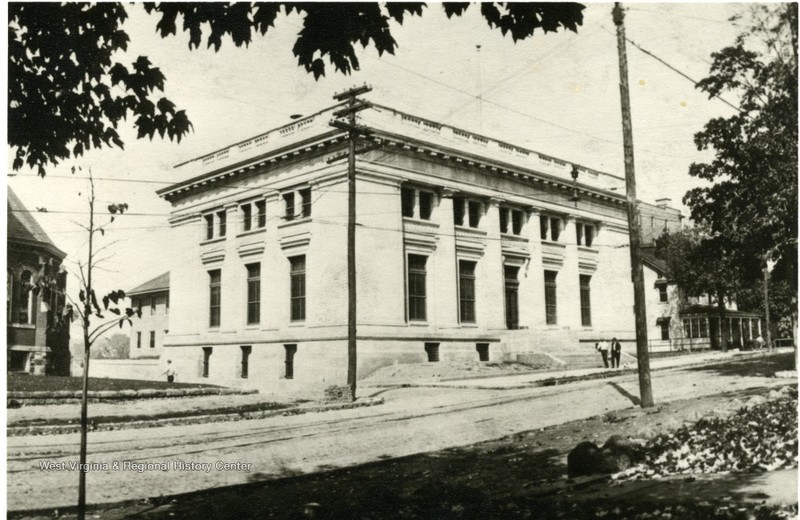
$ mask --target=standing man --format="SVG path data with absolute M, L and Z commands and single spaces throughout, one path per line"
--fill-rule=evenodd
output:
M 596 344 L 596 349 L 600 352 L 605 368 L 609 368 L 608 359 L 608 355 L 609 345 L 607 341 L 603 340 Z
M 611 360 L 612 368 L 620 368 L 621 349 L 621 345 L 617 338 L 613 338 L 611 346 Z

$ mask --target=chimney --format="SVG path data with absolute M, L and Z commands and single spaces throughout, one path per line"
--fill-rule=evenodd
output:
M 660 199 L 656 199 L 656 206 L 660 208 L 667 208 L 670 204 L 672 199 L 668 198 L 662 198 Z

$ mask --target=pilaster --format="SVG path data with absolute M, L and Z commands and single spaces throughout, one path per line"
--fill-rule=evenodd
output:
M 559 272 L 557 279 L 558 325 L 569 327 L 576 329 L 582 328 L 581 317 L 580 292 L 578 258 L 578 250 L 576 234 L 576 222 L 574 216 L 567 216 L 562 221 L 564 225 L 559 241 L 565 245 L 564 262 Z
M 527 208 L 527 223 L 524 229 L 525 236 L 529 241 L 530 260 L 520 269 L 519 278 L 519 311 L 520 327 L 536 328 L 545 326 L 544 283 L 544 278 L 542 260 L 542 247 L 540 231 L 540 211 L 535 208 Z

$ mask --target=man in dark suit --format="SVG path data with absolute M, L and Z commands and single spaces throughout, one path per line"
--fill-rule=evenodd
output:
M 617 338 L 613 338 L 611 346 L 611 362 L 612 368 L 620 368 L 621 349 L 621 345 Z

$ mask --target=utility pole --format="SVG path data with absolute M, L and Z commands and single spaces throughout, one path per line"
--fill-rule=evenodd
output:
M 617 28 L 617 38 L 619 62 L 624 149 L 628 225 L 630 244 L 632 278 L 634 289 L 634 308 L 641 407 L 646 408 L 654 405 L 650 374 L 644 281 L 641 252 L 641 238 L 639 212 L 637 200 L 630 102 L 629 95 L 624 14 L 621 3 L 616 2 L 612 13 L 614 22 Z
M 356 113 L 372 106 L 367 102 L 357 98 L 373 89 L 369 86 L 363 85 L 334 95 L 334 101 L 347 101 L 347 107 L 338 111 L 333 114 L 334 118 L 347 117 L 347 122 L 336 119 L 331 121 L 329 125 L 348 131 L 348 170 L 347 174 L 348 194 L 347 253 L 348 305 L 348 346 L 347 350 L 348 358 L 347 383 L 350 389 L 351 399 L 355 400 L 356 395 L 357 365 L 357 307 L 356 276 L 356 143 L 358 136 L 367 136 L 370 132 L 365 127 L 361 127 L 356 124 Z

